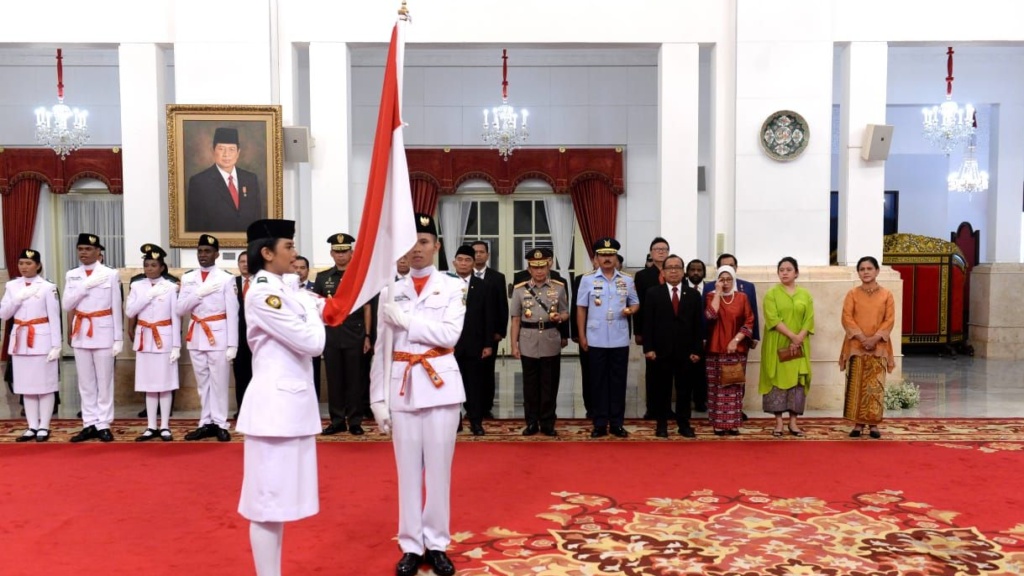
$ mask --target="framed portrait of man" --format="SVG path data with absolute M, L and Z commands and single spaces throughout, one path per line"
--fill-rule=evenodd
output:
M 170 245 L 174 247 L 194 247 L 202 234 L 209 233 L 218 237 L 222 247 L 245 247 L 246 229 L 254 220 L 283 217 L 283 184 L 281 106 L 214 105 L 167 105 L 168 176 Z

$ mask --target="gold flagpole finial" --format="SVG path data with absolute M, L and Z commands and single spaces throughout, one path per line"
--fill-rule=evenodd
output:
M 399 18 L 404 21 L 411 22 L 411 16 L 408 9 L 406 0 L 402 0 L 402 4 L 398 12 Z

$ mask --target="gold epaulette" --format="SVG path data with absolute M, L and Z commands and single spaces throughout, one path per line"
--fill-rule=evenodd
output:
M 528 284 L 529 282 L 529 280 L 527 280 L 514 285 L 513 288 L 516 289 L 524 286 Z
M 555 285 L 561 286 L 565 287 L 565 283 L 559 280 L 549 278 L 548 281 L 549 282 Z

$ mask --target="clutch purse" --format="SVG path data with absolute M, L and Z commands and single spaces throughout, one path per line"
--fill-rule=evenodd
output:
M 720 381 L 722 385 L 744 384 L 746 380 L 744 366 L 740 363 L 722 364 L 720 372 Z
M 778 360 L 781 362 L 786 362 L 803 357 L 803 351 L 800 347 L 796 352 L 792 352 L 790 347 L 786 347 L 778 350 Z

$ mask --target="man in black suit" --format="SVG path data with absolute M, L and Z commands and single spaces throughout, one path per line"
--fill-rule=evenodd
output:
M 257 174 L 236 167 L 240 152 L 238 129 L 221 127 L 216 129 L 213 142 L 214 165 L 192 176 L 189 180 L 186 192 L 186 208 L 185 231 L 190 232 L 245 232 L 249 224 L 264 217 Z
M 493 418 L 493 407 L 496 390 L 495 370 L 496 366 L 497 348 L 501 340 L 507 336 L 507 332 L 509 320 L 509 307 L 508 303 L 509 291 L 504 274 L 488 266 L 489 254 L 489 246 L 487 242 L 478 240 L 470 244 L 474 254 L 473 275 L 482 280 L 490 287 L 490 305 L 494 320 L 493 324 L 494 332 L 489 340 L 490 344 L 491 354 L 482 360 L 481 365 L 482 376 L 481 378 L 485 417 Z
M 364 381 L 363 356 L 371 351 L 371 306 L 365 303 L 361 308 L 352 312 L 339 327 L 326 326 L 326 341 L 323 357 L 326 368 L 329 413 L 331 422 L 323 431 L 324 436 L 348 431 L 355 435 L 365 434 L 362 427 L 364 395 L 368 395 L 368 382 Z M 340 233 L 331 235 L 327 240 L 331 245 L 331 255 L 336 265 L 316 275 L 313 292 L 325 298 L 331 298 L 335 293 L 352 258 L 352 248 L 355 240 L 350 234 Z
M 248 343 L 247 334 L 247 326 L 244 303 L 245 296 L 250 286 L 251 278 L 247 265 L 247 253 L 243 252 L 238 256 L 237 263 L 240 274 L 234 278 L 236 295 L 239 303 L 238 314 L 238 347 L 237 354 L 231 365 L 235 381 L 236 412 L 234 416 L 236 420 L 243 401 L 246 390 L 252 378 L 252 353 Z
M 636 273 L 634 279 L 639 300 L 641 313 L 635 317 L 633 326 L 636 345 L 643 345 L 645 313 L 643 313 L 647 291 L 652 287 L 662 285 L 664 281 L 662 271 L 665 261 L 669 254 L 669 243 L 664 238 L 656 237 L 651 241 L 649 254 L 654 265 L 648 266 Z M 653 419 L 652 402 L 653 389 L 656 379 L 655 369 L 653 361 L 647 360 L 645 364 L 645 380 L 646 408 L 644 419 Z
M 650 402 L 650 408 L 656 421 L 656 437 L 668 437 L 667 426 L 670 410 L 673 382 L 677 394 L 676 415 L 680 435 L 690 438 L 696 437 L 690 424 L 691 378 L 688 368 L 701 360 L 702 348 L 701 327 L 703 318 L 700 294 L 683 282 L 684 274 L 683 259 L 672 254 L 662 262 L 665 284 L 648 288 L 643 305 L 640 310 L 644 318 L 642 339 L 645 356 L 655 375 Z
M 572 290 L 570 296 L 570 317 L 569 324 L 570 336 L 573 342 L 579 343 L 579 331 L 577 325 L 577 296 L 582 278 L 585 274 L 598 268 L 596 256 L 591 258 L 592 270 L 576 274 L 572 283 Z M 579 347 L 578 352 L 582 387 L 581 392 L 583 399 L 587 419 L 592 419 L 592 407 L 590 397 L 589 359 L 587 351 Z
M 308 279 L 310 268 L 308 259 L 300 254 L 293 263 L 293 269 L 300 279 L 299 287 L 312 292 L 315 286 L 314 282 Z M 321 356 L 317 355 L 312 358 L 314 387 L 317 399 L 319 404 L 321 396 Z
M 692 374 L 691 378 L 694 411 L 707 413 L 707 379 L 705 358 L 703 354 L 700 361 L 690 367 Z M 705 303 L 703 295 L 704 285 L 704 279 L 706 275 L 706 265 L 701 259 L 694 259 L 687 263 L 685 284 L 702 295 L 701 304 L 702 310 Z M 704 339 L 704 328 L 702 324 L 702 339 Z
M 462 378 L 466 396 L 466 414 L 473 435 L 480 436 L 484 435 L 482 421 L 486 411 L 486 391 L 484 387 L 483 360 L 493 356 L 493 349 L 488 345 L 495 331 L 496 311 L 493 302 L 492 287 L 473 274 L 475 255 L 474 248 L 467 246 L 459 246 L 453 261 L 454 275 L 465 283 L 465 300 L 466 310 L 462 332 L 454 349 L 454 353 Z

